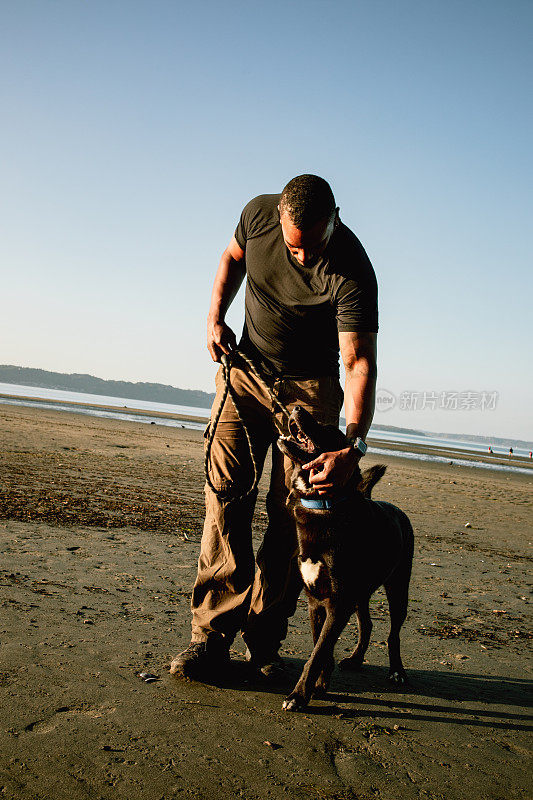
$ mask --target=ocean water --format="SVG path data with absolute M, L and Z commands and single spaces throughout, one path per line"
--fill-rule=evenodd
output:
M 14 384 L 0 383 L 0 394 L 42 399 L 85 404 L 116 407 L 126 409 L 161 412 L 171 414 L 182 414 L 209 419 L 210 410 L 206 408 L 201 408 L 126 398 L 85 393 L 56 389 L 44 388 Z M 51 407 L 49 403 L 45 406 Z M 120 418 L 124 418 L 121 413 Z M 99 411 L 98 416 L 102 415 Z
M 104 418 L 111 418 L 144 423 L 154 423 L 165 426 L 203 430 L 209 419 L 210 409 L 203 408 L 84 393 L 14 384 L 0 383 L 0 395 L 12 395 L 12 398 L 0 397 L 0 404 L 24 405 L 59 410 L 74 410 L 67 404 L 74 402 L 82 405 L 75 409 L 77 413 Z M 370 429 L 370 437 L 384 442 L 406 445 L 421 445 L 443 451 L 439 455 L 407 453 L 372 447 L 372 452 L 378 454 L 387 454 L 440 463 L 446 463 L 452 460 L 456 463 L 501 471 L 509 471 L 533 474 L 527 466 L 487 464 L 468 460 L 468 455 L 465 451 L 465 458 L 460 460 L 446 453 L 447 449 L 476 452 L 483 454 L 487 454 L 487 445 L 479 442 L 452 440 L 429 435 L 421 435 L 391 431 Z M 201 421 L 189 421 L 135 413 L 136 410 L 160 412 L 173 415 L 185 415 L 199 417 Z M 527 458 L 529 451 L 519 448 L 514 448 L 515 456 Z M 494 455 L 507 455 L 509 451 L 505 448 L 493 446 Z M 108 409 L 87 407 L 92 405 L 109 407 Z M 44 403 L 39 400 L 54 401 Z

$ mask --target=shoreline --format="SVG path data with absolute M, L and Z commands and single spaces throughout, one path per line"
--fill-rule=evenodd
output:
M 165 419 L 175 419 L 179 421 L 183 421 L 201 423 L 209 421 L 210 410 L 206 409 L 206 417 L 183 414 L 148 410 L 127 406 L 115 406 L 103 404 L 89 403 L 65 400 L 59 400 L 44 398 L 0 393 L 0 400 L 5 399 L 11 401 L 15 404 L 22 405 L 22 402 L 34 405 L 38 403 L 50 406 L 58 405 L 70 407 L 74 410 L 80 408 L 98 409 L 113 412 L 124 415 L 132 414 L 149 417 L 159 417 Z
M 387 457 L 412 460 L 439 463 L 438 458 L 443 465 L 446 461 L 461 462 L 457 466 L 475 467 L 481 465 L 483 470 L 494 468 L 494 471 L 528 475 L 533 475 L 533 461 L 523 456 L 515 455 L 511 456 L 502 454 L 492 456 L 478 451 L 448 447 L 433 447 L 418 443 L 408 444 L 388 439 L 380 439 L 370 435 L 367 440 L 370 450 L 387 451 Z M 147 410 L 127 406 L 123 407 L 63 400 L 58 400 L 0 393 L 0 400 L 8 401 L 5 405 L 39 409 L 43 407 L 47 410 L 59 413 L 73 413 L 84 414 L 83 409 L 99 411 L 116 414 L 118 419 L 132 415 L 148 419 L 172 420 L 181 423 L 192 423 L 195 427 L 191 430 L 198 430 L 197 426 L 209 423 L 210 409 L 206 409 L 206 417 L 185 414 Z M 136 420 L 123 419 L 130 424 Z M 95 413 L 92 418 L 99 418 Z
M 386 441 L 368 436 L 368 445 L 382 449 L 393 450 L 408 454 L 412 453 L 420 455 L 437 456 L 452 460 L 468 460 L 477 463 L 511 468 L 531 469 L 533 475 L 533 462 L 528 457 L 499 455 L 491 456 L 477 451 L 444 447 L 438 448 L 417 444 L 412 446 L 397 442 Z

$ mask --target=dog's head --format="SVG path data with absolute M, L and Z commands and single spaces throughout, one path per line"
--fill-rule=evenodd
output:
M 302 465 L 313 460 L 323 453 L 337 451 L 347 447 L 348 441 L 345 435 L 336 426 L 323 424 L 316 421 L 309 412 L 300 406 L 296 406 L 291 413 L 288 422 L 289 434 L 285 436 L 280 436 L 277 442 L 279 449 L 292 461 L 294 466 L 292 479 L 292 485 L 297 494 L 307 496 L 317 493 L 316 488 L 310 482 L 311 470 L 302 470 Z M 349 484 L 365 497 L 370 497 L 373 486 L 384 474 L 386 467 L 382 465 L 374 465 L 362 475 L 357 464 Z M 348 487 L 342 487 L 341 492 L 345 493 Z
M 309 412 L 300 406 L 296 406 L 291 413 L 288 422 L 289 434 L 278 438 L 278 447 L 294 464 L 292 487 L 302 494 L 311 494 L 317 490 L 309 481 L 312 471 L 300 469 L 302 465 L 313 460 L 323 453 L 341 450 L 347 446 L 346 436 L 336 426 L 322 424 L 316 421 Z M 354 476 L 356 483 L 360 478 L 360 473 L 358 467 Z
M 347 441 L 345 435 L 336 427 L 332 425 L 325 425 L 317 422 L 310 413 L 300 406 L 296 406 L 290 415 L 288 423 L 289 435 L 278 437 L 278 448 L 296 464 L 302 464 L 307 463 L 317 457 L 324 452 L 335 451 L 346 447 Z

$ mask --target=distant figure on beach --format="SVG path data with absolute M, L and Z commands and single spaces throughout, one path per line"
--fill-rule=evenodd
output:
M 245 206 L 230 244 L 223 253 L 214 282 L 208 319 L 208 349 L 214 362 L 235 350 L 237 337 L 225 322 L 226 312 L 246 276 L 245 324 L 238 348 L 259 367 L 289 411 L 299 404 L 314 414 L 319 421 L 338 426 L 340 409 L 344 400 L 349 446 L 337 452 L 326 453 L 304 466 L 311 472 L 311 481 L 323 495 L 346 484 L 367 447 L 364 441 L 373 418 L 376 377 L 377 285 L 374 270 L 359 239 L 340 219 L 330 184 L 316 175 L 301 175 L 291 180 L 280 194 L 259 195 Z M 206 485 L 206 514 L 197 574 L 192 596 L 192 634 L 190 646 L 173 659 L 170 670 L 174 675 L 190 677 L 216 675 L 229 661 L 229 648 L 240 631 L 247 645 L 247 660 L 264 679 L 278 679 L 285 669 L 278 652 L 302 587 L 294 522 L 286 507 L 291 466 L 275 445 L 279 433 L 273 417 L 283 426 L 283 416 L 237 354 L 232 359 L 231 381 L 240 412 L 248 431 L 259 473 L 272 444 L 272 468 L 267 499 L 268 527 L 258 554 L 255 578 L 251 523 L 257 494 L 228 502 Z M 232 403 L 226 403 L 212 442 L 210 476 L 215 487 L 236 492 L 249 486 L 250 456 L 244 431 Z M 224 387 L 222 369 L 218 369 L 212 417 L 219 407 Z M 347 372 L 344 393 L 339 382 L 339 350 Z
M 493 451 L 491 446 L 489 445 L 488 449 L 488 453 L 491 454 L 493 454 Z
M 509 450 L 509 455 L 512 456 L 513 456 L 513 449 L 511 446 Z
M 533 451 L 529 451 L 529 458 L 532 459 L 533 459 Z

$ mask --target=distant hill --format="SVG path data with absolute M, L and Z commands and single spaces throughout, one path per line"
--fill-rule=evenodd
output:
M 151 401 L 205 408 L 210 408 L 215 395 L 198 390 L 182 389 L 168 385 L 144 382 L 137 383 L 122 381 L 106 380 L 86 374 L 66 374 L 38 369 L 8 365 L 0 365 L 0 382 L 47 388 L 132 399 Z
M 434 436 L 444 439 L 468 441 L 489 445 L 494 445 L 500 447 L 520 447 L 527 450 L 533 449 L 533 442 L 529 441 L 509 438 L 495 437 L 466 434 L 435 433 Z

